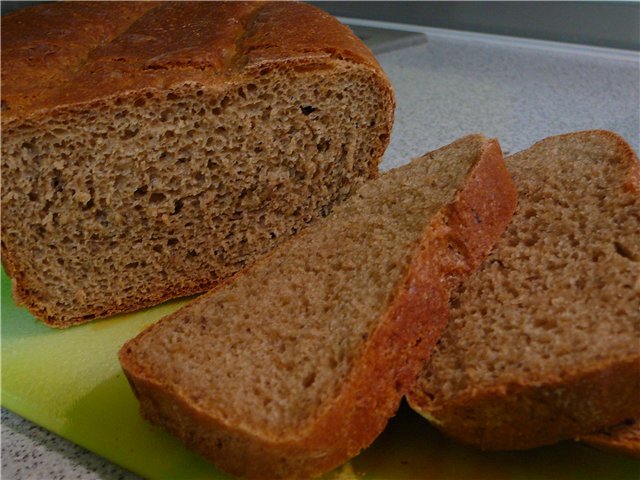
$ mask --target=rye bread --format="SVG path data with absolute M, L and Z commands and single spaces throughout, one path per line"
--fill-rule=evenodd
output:
M 449 291 L 478 265 L 505 228 L 515 208 L 515 190 L 503 162 L 498 142 L 473 134 L 370 181 L 333 213 L 227 282 L 154 325 L 121 347 L 120 362 L 140 403 L 143 416 L 175 433 L 185 444 L 230 473 L 253 478 L 306 477 L 322 473 L 348 460 L 375 439 L 395 412 L 408 385 L 412 383 L 446 324 Z
M 451 319 L 448 328 L 408 397 L 411 406 L 444 432 L 464 442 L 486 449 L 527 449 L 585 435 L 638 414 L 640 406 L 640 168 L 636 154 L 620 136 L 607 131 L 587 131 L 548 138 L 505 160 L 518 190 L 518 208 L 506 232 L 482 267 L 452 297 Z
M 141 308 L 175 297 L 208 290 L 330 210 L 367 180 L 376 177 L 379 160 L 388 144 L 395 104 L 389 81 L 368 49 L 350 30 L 328 14 L 312 6 L 290 2 L 54 2 L 27 8 L 2 16 L 2 261 L 14 284 L 14 298 L 50 326 L 64 327 L 112 314 Z

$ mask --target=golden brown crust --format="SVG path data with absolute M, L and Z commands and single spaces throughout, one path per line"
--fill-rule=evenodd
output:
M 304 431 L 293 432 L 285 438 L 261 438 L 225 423 L 212 412 L 201 411 L 189 403 L 185 396 L 154 379 L 128 353 L 136 338 L 124 345 L 120 352 L 120 361 L 136 395 L 140 401 L 143 416 L 166 427 L 193 449 L 231 473 L 253 478 L 306 477 L 321 473 L 342 463 L 373 441 L 396 410 L 407 388 L 414 380 L 445 327 L 448 311 L 447 305 L 450 288 L 477 266 L 506 227 L 515 209 L 516 191 L 504 164 L 498 143 L 494 140 L 486 142 L 478 160 L 466 184 L 458 194 L 455 203 L 434 218 L 416 250 L 406 276 L 395 295 L 393 304 L 379 324 L 340 392 Z
M 195 83 L 221 89 L 247 75 L 255 75 L 257 69 L 266 67 L 287 68 L 297 64 L 312 64 L 319 68 L 329 68 L 336 59 L 347 60 L 367 66 L 387 80 L 372 54 L 352 32 L 330 15 L 310 5 L 288 2 L 62 2 L 29 8 L 2 18 L 3 42 L 2 79 L 3 126 L 36 115 L 51 115 L 51 111 L 67 106 L 82 105 L 120 95 L 152 89 L 167 89 L 187 83 Z
M 487 450 L 522 450 L 555 443 L 579 434 L 592 432 L 620 422 L 629 416 L 640 414 L 640 405 L 637 401 L 640 396 L 640 358 L 634 357 L 567 374 L 558 373 L 558 377 L 540 385 L 527 384 L 526 380 L 487 388 L 462 392 L 445 404 L 433 403 L 420 392 L 412 392 L 409 398 L 411 406 L 418 412 L 425 412 L 434 424 L 459 441 Z
M 119 100 L 134 99 L 148 92 L 170 91 L 191 84 L 202 85 L 222 93 L 259 75 L 267 75 L 270 69 L 333 69 L 339 61 L 353 62 L 371 71 L 373 80 L 386 98 L 387 110 L 386 129 L 380 136 L 380 149 L 372 154 L 380 159 L 389 142 L 395 106 L 391 85 L 370 51 L 350 30 L 330 15 L 310 5 L 288 2 L 58 2 L 24 9 L 2 17 L 2 136 L 11 135 L 14 128 L 23 124 L 64 113 L 81 112 Z M 10 246 L 2 243 L 2 261 L 9 275 L 13 278 L 15 298 L 36 316 L 53 327 L 67 327 L 94 319 L 147 307 L 171 298 L 203 292 L 217 284 L 217 279 L 185 279 L 152 294 L 129 299 L 126 303 L 106 308 L 80 304 L 76 313 L 61 317 L 32 295 L 29 279 L 22 275 Z M 370 179 L 377 176 L 377 160 L 371 163 Z
M 601 450 L 630 457 L 640 460 L 640 424 L 634 419 L 630 419 L 622 423 L 605 429 L 599 432 L 581 436 L 577 440 Z

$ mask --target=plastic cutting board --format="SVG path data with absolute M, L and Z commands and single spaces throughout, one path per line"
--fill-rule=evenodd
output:
M 1 322 L 2 332 L 2 406 L 146 478 L 157 479 L 217 479 L 228 478 L 209 463 L 186 449 L 170 435 L 140 418 L 136 401 L 119 366 L 116 353 L 121 345 L 148 325 L 180 307 L 186 300 L 174 301 L 131 314 L 121 315 L 64 330 L 51 329 L 38 322 L 25 309 L 16 307 L 11 296 L 9 279 L 3 270 L 1 283 L 2 303 Z M 485 453 L 459 445 L 443 436 L 404 404 L 400 411 L 377 441 L 347 465 L 328 475 L 329 478 L 406 479 L 566 479 L 640 479 L 640 463 L 600 452 L 573 442 L 526 452 Z

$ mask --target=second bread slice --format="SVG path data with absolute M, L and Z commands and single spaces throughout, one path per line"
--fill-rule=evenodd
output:
M 618 135 L 604 131 L 586 131 L 548 138 L 505 160 L 519 191 L 518 208 L 509 227 L 486 262 L 452 298 L 450 324 L 408 398 L 413 408 L 434 422 L 444 432 L 464 442 L 492 450 L 533 448 L 584 435 L 640 414 L 640 239 L 640 163 L 629 145 Z
M 473 134 L 368 183 L 332 215 L 235 278 L 143 332 L 124 346 L 119 356 L 146 418 L 169 429 L 189 446 L 231 473 L 252 477 L 302 477 L 320 473 L 341 464 L 373 441 L 396 410 L 405 389 L 414 379 L 446 324 L 449 290 L 480 263 L 505 228 L 515 208 L 515 191 L 496 141 Z

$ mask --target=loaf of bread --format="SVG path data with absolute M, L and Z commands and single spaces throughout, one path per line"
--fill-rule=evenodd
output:
M 388 80 L 365 45 L 333 17 L 314 7 L 298 3 L 218 2 L 57 2 L 23 9 L 2 17 L 2 260 L 14 283 L 14 297 L 49 325 L 63 327 L 209 289 L 331 209 L 377 173 L 378 162 L 388 143 L 393 120 L 394 100 Z
M 630 419 L 622 423 L 605 429 L 600 432 L 582 436 L 578 439 L 585 443 L 602 450 L 631 457 L 640 460 L 640 423 L 635 419 Z
M 640 412 L 640 167 L 637 156 L 621 137 L 606 131 L 588 131 L 548 138 L 505 160 L 519 192 L 518 207 L 509 228 L 481 269 L 453 296 L 449 326 L 408 398 L 413 408 L 433 422 L 441 430 L 462 441 L 486 449 L 525 449 L 573 438 L 616 424 Z
M 308 477 L 336 467 L 373 441 L 396 410 L 407 386 L 412 383 L 446 324 L 449 289 L 479 264 L 506 226 L 515 208 L 515 189 L 506 170 L 498 142 L 474 134 L 371 181 L 332 213 L 227 282 L 151 327 L 121 347 L 120 360 L 146 418 L 167 428 L 198 452 L 232 474 L 255 478 Z

